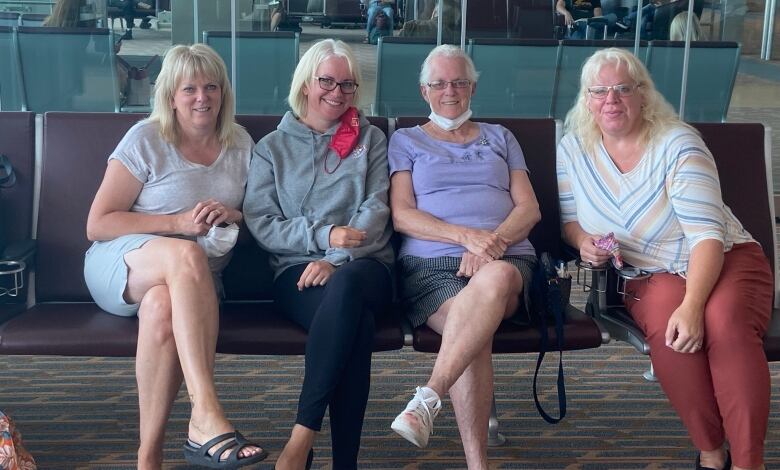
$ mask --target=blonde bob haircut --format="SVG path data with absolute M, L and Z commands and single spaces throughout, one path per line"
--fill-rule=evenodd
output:
M 310 86 L 320 64 L 331 57 L 340 57 L 345 58 L 354 81 L 359 84 L 361 80 L 360 70 L 356 59 L 350 47 L 343 40 L 325 39 L 316 43 L 303 54 L 293 74 L 288 101 L 292 111 L 299 119 L 307 116 L 307 98 L 303 92 L 305 86 Z M 353 95 L 353 102 L 356 106 L 359 101 L 359 87 Z
M 464 61 L 466 70 L 466 79 L 470 80 L 473 85 L 477 83 L 479 77 L 479 73 L 476 69 L 471 57 L 463 50 L 460 47 L 448 44 L 443 44 L 434 48 L 427 56 L 422 65 L 419 80 L 421 86 L 430 82 L 431 78 L 433 60 L 440 57 L 445 58 L 456 58 Z
M 185 80 L 200 78 L 215 82 L 221 89 L 221 105 L 217 119 L 216 132 L 219 142 L 226 147 L 232 146 L 239 126 L 234 122 L 235 114 L 235 100 L 223 59 L 211 48 L 204 44 L 175 46 L 166 53 L 154 89 L 154 107 L 148 119 L 159 124 L 162 137 L 167 141 L 175 144 L 179 143 L 181 136 L 176 114 L 172 104 L 178 86 Z
M 629 51 L 618 48 L 607 48 L 598 51 L 586 60 L 583 66 L 580 83 L 580 88 L 575 105 L 568 113 L 565 120 L 565 132 L 572 132 L 579 138 L 586 152 L 590 155 L 594 155 L 603 133 L 588 108 L 589 93 L 588 88 L 596 84 L 601 70 L 608 65 L 625 68 L 635 84 L 640 85 L 636 91 L 642 98 L 642 103 L 640 115 L 641 123 L 640 143 L 646 150 L 655 144 L 654 139 L 663 137 L 666 131 L 673 127 L 683 126 L 694 129 L 681 121 L 672 107 L 657 90 L 646 68 L 638 58 Z

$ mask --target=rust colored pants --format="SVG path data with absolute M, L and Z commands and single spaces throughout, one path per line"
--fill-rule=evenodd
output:
M 763 463 L 764 441 L 767 428 L 770 403 L 770 377 L 762 339 L 768 326 L 772 311 L 773 284 L 771 270 L 761 247 L 754 242 L 736 245 L 725 255 L 722 271 L 705 307 L 703 349 L 694 353 L 679 353 L 665 345 L 665 332 L 669 318 L 682 301 L 685 293 L 686 281 L 682 277 L 666 273 L 655 274 L 647 281 L 631 281 L 627 287 L 640 301 L 626 301 L 627 308 L 646 336 L 651 348 L 651 360 L 661 386 L 686 427 L 694 444 L 698 449 L 708 451 L 720 448 L 727 438 L 730 446 L 734 466 L 755 467 Z

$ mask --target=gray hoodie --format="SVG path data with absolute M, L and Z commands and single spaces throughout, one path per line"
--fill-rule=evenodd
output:
M 390 267 L 395 259 L 390 242 L 392 231 L 388 201 L 389 182 L 387 156 L 387 142 L 384 133 L 360 115 L 360 137 L 352 153 L 343 159 L 335 171 L 340 157 L 328 146 L 338 124 L 322 134 L 299 122 L 291 112 L 287 112 L 275 131 L 268 134 L 257 143 L 250 167 L 243 208 L 246 224 L 260 246 L 269 253 L 270 264 L 277 278 L 287 267 L 323 259 L 336 266 L 358 258 L 375 258 Z M 349 249 L 329 247 L 330 228 L 346 225 L 366 231 L 367 237 L 361 246 Z M 324 168 L 326 156 L 328 170 L 334 173 L 328 174 Z

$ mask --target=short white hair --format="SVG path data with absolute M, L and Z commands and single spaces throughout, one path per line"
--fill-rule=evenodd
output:
M 419 78 L 421 85 L 426 85 L 430 80 L 432 62 L 436 57 L 455 58 L 463 60 L 465 64 L 467 77 L 474 85 L 479 77 L 479 73 L 476 69 L 472 60 L 467 53 L 457 46 L 446 44 L 442 44 L 431 51 L 423 62 Z

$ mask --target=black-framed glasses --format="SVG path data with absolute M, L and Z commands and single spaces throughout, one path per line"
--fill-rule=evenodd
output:
M 356 91 L 359 85 L 357 82 L 349 80 L 338 82 L 334 79 L 329 77 L 313 77 L 318 80 L 320 86 L 323 90 L 330 91 L 334 90 L 338 86 L 343 94 L 354 94 Z
M 467 79 L 458 79 L 450 81 L 438 80 L 434 81 L 426 84 L 429 88 L 440 91 L 446 89 L 450 84 L 455 88 L 467 88 L 471 86 L 471 81 Z
M 617 84 L 619 85 L 607 86 L 593 86 L 588 88 L 588 92 L 593 99 L 600 100 L 606 99 L 611 89 L 614 90 L 618 97 L 623 98 L 632 96 L 641 85 L 642 84 L 636 84 L 632 85 L 626 84 Z

